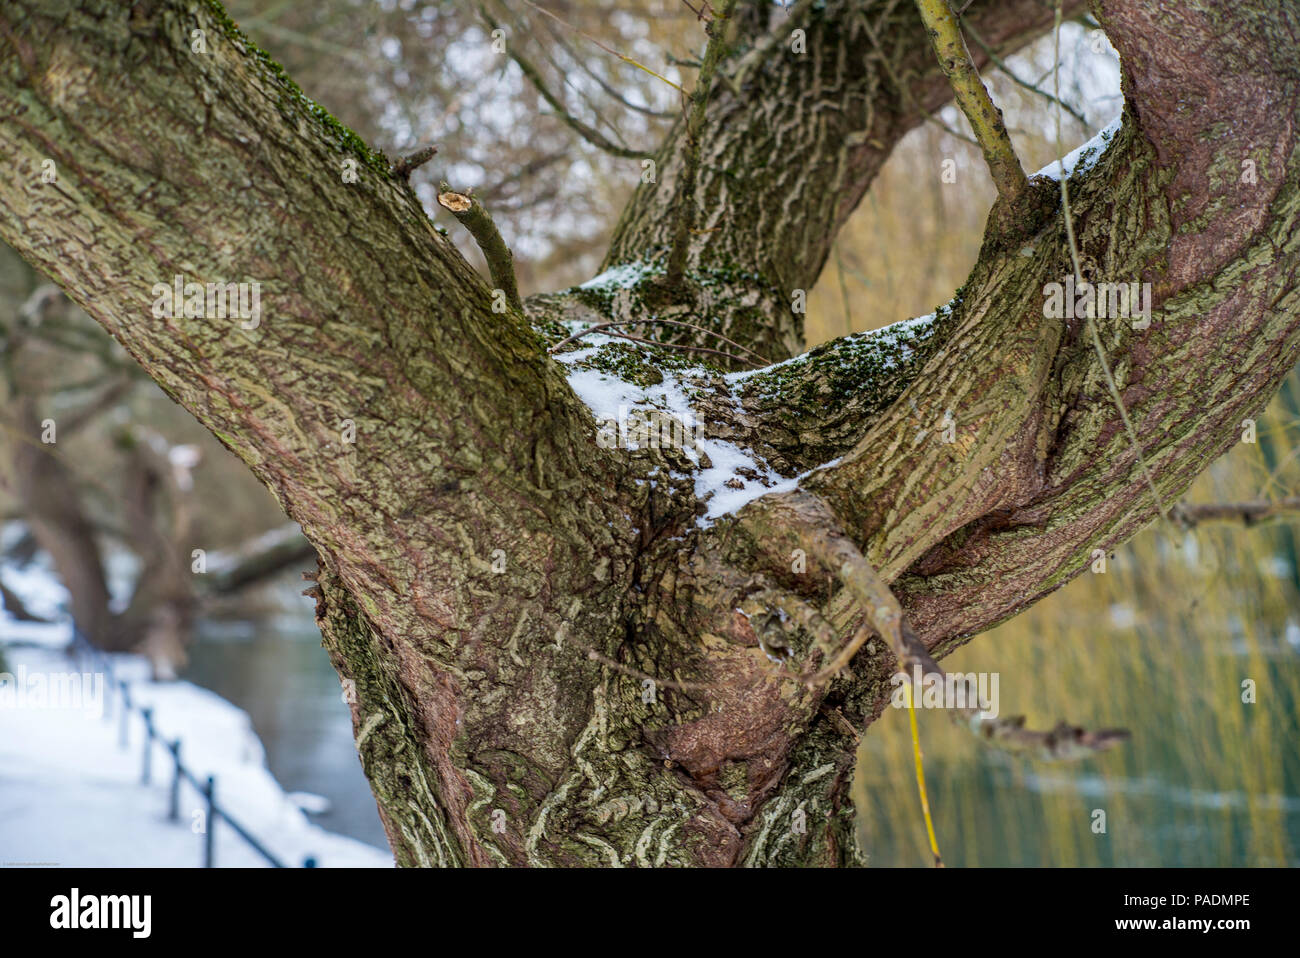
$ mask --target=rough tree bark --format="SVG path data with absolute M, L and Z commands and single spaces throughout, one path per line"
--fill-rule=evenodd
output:
M 133 387 L 146 379 L 136 364 L 109 354 L 117 349 L 92 326 L 88 317 L 8 246 L 0 246 L 0 491 L 17 509 L 34 543 L 47 554 L 68 594 L 71 614 L 86 639 L 104 650 L 137 652 L 149 657 L 156 677 L 173 677 L 186 660 L 196 615 L 205 600 L 233 595 L 292 567 L 305 568 L 316 559 L 313 547 L 289 523 L 278 535 L 257 537 L 227 561 L 214 560 L 203 576 L 192 574 L 193 500 L 177 481 L 174 466 L 153 447 L 149 431 L 133 423 L 105 427 L 104 419 L 128 400 Z M 66 441 L 97 421 L 120 469 L 121 485 L 112 485 L 86 471 L 67 448 Z M 128 602 L 119 610 L 113 609 L 101 541 L 111 537 L 134 556 L 139 565 Z M 77 373 L 50 381 L 49 374 L 74 353 L 90 353 L 104 381 L 89 399 Z M 106 525 L 92 507 L 94 499 L 116 501 L 120 515 Z M 22 615 L 21 600 L 0 585 L 5 602 Z
M 589 288 L 530 298 L 524 315 L 492 312 L 493 293 L 434 228 L 403 179 L 306 99 L 205 1 L 11 0 L 0 13 L 3 237 L 54 278 L 270 487 L 321 555 L 316 611 L 330 655 L 352 694 L 357 745 L 400 864 L 840 864 L 860 861 L 848 795 L 854 733 L 884 708 L 893 658 L 878 640 L 831 682 L 811 688 L 797 678 L 826 662 L 822 646 L 766 609 L 800 607 L 845 638 L 862 619 L 840 558 L 871 564 L 898 594 L 917 635 L 936 657 L 1050 592 L 1149 523 L 1158 509 L 1081 322 L 1044 318 L 1044 286 L 1072 272 L 1061 210 L 988 235 L 977 266 L 950 306 L 924 323 L 841 340 L 745 378 L 683 368 L 678 354 L 615 344 L 551 358 L 558 320 L 596 321 L 643 310 L 700 324 L 778 359 L 800 350 L 792 295 L 814 283 L 833 238 L 899 137 L 949 96 L 910 1 L 842 0 L 800 5 L 808 52 L 793 53 L 787 27 L 743 41 L 721 67 L 702 136 L 696 234 L 683 283 L 666 301 L 657 287 L 682 160 L 681 124 L 657 156 L 658 182 L 641 186 L 618 228 L 606 265 L 623 267 Z M 1097 0 L 1092 7 L 1123 60 L 1124 125 L 1094 165 L 1071 180 L 1074 221 L 1086 279 L 1153 284 L 1151 326 L 1100 320 L 1104 347 L 1160 497 L 1172 503 L 1263 405 L 1300 355 L 1297 291 L 1299 16 L 1283 2 Z M 679 380 L 711 437 L 750 447 L 771 473 L 805 479 L 709 522 L 695 479 L 700 466 L 680 448 L 605 449 L 565 373 L 583 365 L 639 383 Z M 178 274 L 197 282 L 260 280 L 265 316 L 253 331 L 227 320 L 153 317 L 151 287 Z M 985 42 L 1004 51 L 1049 28 L 1053 10 L 1033 0 L 977 0 L 966 13 Z M 42 160 L 55 161 L 57 184 L 41 182 Z M 204 30 L 207 53 L 191 52 L 192 30 Z

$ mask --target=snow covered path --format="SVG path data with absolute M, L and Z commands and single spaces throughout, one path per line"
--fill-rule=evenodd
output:
M 152 785 L 140 785 L 145 730 L 138 712 L 129 717 L 127 749 L 119 748 L 120 698 L 104 688 L 101 706 L 110 713 L 107 719 L 96 706 L 95 679 L 87 677 L 82 701 L 75 708 L 67 695 L 53 708 L 34 697 L 37 688 L 53 688 L 57 677 L 91 672 L 90 662 L 71 659 L 53 643 L 66 641 L 66 627 L 22 628 L 0 617 L 0 636 L 8 674 L 0 675 L 0 867 L 17 865 L 198 867 L 202 862 L 205 800 L 189 783 L 181 782 L 178 823 L 166 820 L 172 767 L 169 750 L 157 743 L 152 752 Z M 129 680 L 133 702 L 154 708 L 153 724 L 166 739 L 182 739 L 182 761 L 201 780 L 215 775 L 217 802 L 288 866 L 300 866 L 309 855 L 321 867 L 392 867 L 391 853 L 314 826 L 266 769 L 263 749 L 246 713 L 212 693 L 186 682 L 148 682 L 146 662 L 134 656 L 113 656 L 115 676 Z M 214 824 L 216 867 L 267 866 L 266 862 L 222 820 Z

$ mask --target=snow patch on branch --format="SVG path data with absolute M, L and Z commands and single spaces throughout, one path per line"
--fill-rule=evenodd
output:
M 1055 161 L 1038 171 L 1035 175 L 1048 177 L 1059 182 L 1063 166 L 1067 178 L 1092 169 L 1108 149 L 1122 125 L 1122 111 L 1093 138 L 1067 155 L 1063 160 Z
M 614 288 L 618 289 L 634 287 L 647 277 L 656 273 L 659 269 L 651 264 L 640 262 L 633 262 L 614 266 L 595 277 L 581 284 L 578 289 L 587 289 Z
M 697 525 L 705 529 L 724 516 L 733 514 L 745 505 L 765 495 L 793 490 L 811 471 L 794 477 L 783 477 L 754 452 L 728 440 L 706 437 L 688 396 L 687 384 L 693 378 L 704 382 L 717 374 L 699 366 L 680 370 L 661 369 L 662 381 L 643 388 L 606 371 L 576 364 L 593 359 L 600 346 L 617 340 L 596 333 L 584 340 L 588 347 L 556 356 L 557 360 L 571 367 L 566 379 L 603 427 L 625 423 L 633 413 L 668 415 L 682 424 L 681 434 L 687 437 L 681 448 L 694 466 L 695 495 L 706 505 L 706 514 L 697 519 Z M 624 440 L 619 445 L 636 450 L 637 442 Z M 833 461 L 817 468 L 832 466 Z

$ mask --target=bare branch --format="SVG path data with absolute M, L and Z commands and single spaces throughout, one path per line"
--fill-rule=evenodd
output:
M 1174 515 L 1184 527 L 1190 528 L 1204 522 L 1239 522 L 1246 526 L 1255 526 L 1277 521 L 1300 520 L 1300 495 L 1275 501 L 1259 500 L 1231 503 L 1180 504 Z
M 808 553 L 842 582 L 863 612 L 863 621 L 851 640 L 818 672 L 803 679 L 811 689 L 835 677 L 874 633 L 882 636 L 890 645 L 909 684 L 928 679 L 946 683 L 947 675 L 934 661 L 911 628 L 895 595 L 852 541 L 836 530 L 836 519 L 821 499 L 803 492 L 795 497 L 795 513 L 792 523 Z M 953 720 L 971 730 L 980 740 L 1004 750 L 1031 754 L 1045 760 L 1071 760 L 1110 748 L 1130 735 L 1123 729 L 1087 730 L 1062 721 L 1050 731 L 1037 731 L 1024 728 L 1024 716 L 994 717 L 977 707 L 957 707 L 945 709 Z
M 769 365 L 771 361 L 720 333 L 692 323 L 676 320 L 653 318 L 622 320 L 598 323 L 571 335 L 561 340 L 549 348 L 548 352 L 555 353 L 563 346 L 582 338 L 590 334 L 621 326 L 654 323 L 689 328 L 714 337 L 745 352 L 761 366 Z M 655 343 L 670 348 L 679 348 L 677 344 L 667 343 Z

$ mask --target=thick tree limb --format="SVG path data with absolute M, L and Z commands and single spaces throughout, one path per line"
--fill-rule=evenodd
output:
M 698 213 L 687 259 L 687 277 L 704 285 L 715 302 L 729 300 L 747 307 L 724 312 L 703 305 L 701 312 L 720 331 L 777 360 L 803 352 L 803 315 L 791 305 L 797 291 L 813 288 L 841 226 L 852 214 L 897 141 L 952 99 L 952 89 L 939 66 L 914 5 L 900 0 L 830 0 L 825 4 L 796 3 L 791 15 L 738 57 L 734 87 L 724 82 L 715 85 L 703 126 L 698 176 L 685 175 L 690 153 L 684 118 L 676 124 L 657 153 L 654 181 L 641 183 L 617 225 L 604 267 L 653 259 L 672 247 L 677 197 L 691 183 Z M 962 13 L 994 50 L 1009 53 L 1051 28 L 1053 9 L 1039 0 L 978 0 Z M 1084 10 L 1085 0 L 1066 0 L 1066 15 Z M 791 37 L 795 27 L 804 33 L 797 53 Z M 989 61 L 980 49 L 973 56 L 979 68 Z M 690 341 L 682 330 L 675 338 Z
M 268 579 L 290 568 L 308 566 L 317 557 L 313 546 L 293 526 L 286 530 L 275 530 L 258 538 L 240 550 L 230 561 L 214 565 L 202 581 L 205 595 L 218 596 L 231 594 Z
M 492 292 L 436 228 L 388 163 L 316 106 L 237 33 L 215 3 L 167 0 L 141 7 L 15 0 L 0 10 L 0 156 L 11 175 L 0 181 L 0 235 L 51 277 L 258 475 L 316 547 L 324 567 L 319 615 L 340 671 L 357 685 L 357 728 L 372 720 L 362 751 L 400 860 L 484 864 L 493 860 L 468 814 L 479 782 L 446 759 L 454 735 L 489 736 L 511 753 L 552 755 L 546 777 L 565 774 L 559 761 L 588 719 L 569 708 L 512 741 L 495 733 L 500 697 L 472 694 L 485 675 L 520 691 L 557 656 L 586 702 L 601 668 L 571 648 L 555 649 L 556 622 L 590 636 L 610 635 L 625 602 L 623 508 L 611 495 L 621 463 L 591 459 L 592 420 L 521 315 L 492 313 Z M 180 283 L 259 283 L 262 310 L 255 323 L 157 307 L 179 276 Z M 621 572 L 593 585 L 596 552 Z M 40 179 L 46 159 L 56 162 L 57 186 Z M 190 51 L 195 28 L 206 35 L 206 54 Z M 560 522 L 549 503 L 562 503 L 575 514 Z M 503 573 L 491 567 L 493 550 L 509 557 Z M 535 570 L 554 568 L 542 590 Z M 514 637 L 510 652 L 495 637 Z
M 34 614 L 27 609 L 21 597 L 8 588 L 2 580 L 0 580 L 0 605 L 15 621 L 24 622 L 47 622 L 48 620 Z
M 715 14 L 706 23 L 707 43 L 695 86 L 690 95 L 685 127 L 687 150 L 682 186 L 677 195 L 674 216 L 675 221 L 663 284 L 670 293 L 681 283 L 696 218 L 695 190 L 700 162 L 701 139 L 709 100 L 718 67 L 726 51 L 726 30 L 737 0 L 721 0 Z

